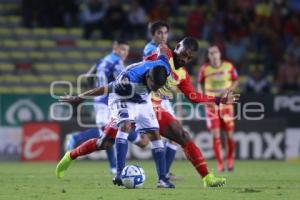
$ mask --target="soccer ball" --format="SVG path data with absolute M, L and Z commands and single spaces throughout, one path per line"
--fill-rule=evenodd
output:
M 136 165 L 128 165 L 122 170 L 121 179 L 123 184 L 126 188 L 130 188 L 130 189 L 134 188 L 138 188 L 142 186 L 146 178 L 145 175 L 144 170 L 140 167 Z

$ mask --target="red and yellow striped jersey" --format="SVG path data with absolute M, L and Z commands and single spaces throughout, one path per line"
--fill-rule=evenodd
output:
M 222 61 L 222 63 L 220 67 L 214 67 L 209 64 L 205 64 L 200 67 L 198 78 L 199 83 L 203 84 L 204 82 L 204 88 L 205 94 L 215 96 L 221 96 L 228 89 L 232 86 L 233 81 L 237 80 L 238 76 L 237 72 L 233 64 L 227 61 Z
M 172 52 L 171 51 L 168 55 L 169 62 L 171 67 L 171 74 L 168 78 L 166 84 L 156 92 L 152 92 L 152 100 L 156 101 L 160 101 L 163 99 L 169 99 L 173 98 L 172 90 L 173 90 L 177 88 L 183 93 L 188 100 L 195 103 L 208 102 L 215 102 L 216 98 L 212 96 L 208 96 L 201 93 L 198 93 L 193 85 L 189 75 L 185 68 L 183 67 L 176 69 L 174 63 Z M 148 60 L 156 60 L 158 55 L 157 56 L 157 51 L 150 56 L 145 59 Z

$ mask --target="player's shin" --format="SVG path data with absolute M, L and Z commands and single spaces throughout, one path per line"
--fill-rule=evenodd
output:
M 159 140 L 157 140 L 151 141 L 151 147 L 153 159 L 155 160 L 156 168 L 158 176 L 158 179 L 161 180 L 162 178 L 162 180 L 166 179 L 166 169 L 165 154 L 165 150 L 163 142 L 160 138 Z
M 207 165 L 205 160 L 200 150 L 191 139 L 190 141 L 186 142 L 184 146 L 182 146 L 185 154 L 188 159 L 192 163 L 194 167 L 197 171 L 202 177 L 202 178 L 206 176 L 208 173 Z
M 224 169 L 224 165 L 222 155 L 222 145 L 221 138 L 219 137 L 213 137 L 213 148 L 216 160 L 217 160 L 217 167 L 219 172 L 222 172 Z
M 97 141 L 100 139 L 96 138 L 93 138 L 95 139 L 91 139 L 83 143 L 79 146 L 70 152 L 70 156 L 72 160 L 76 159 L 79 156 L 81 156 L 89 154 L 97 150 Z
M 167 142 L 166 147 L 166 172 L 168 173 L 170 172 L 170 168 L 173 162 L 177 151 L 177 147 L 176 145 L 169 142 Z
M 228 171 L 232 171 L 234 166 L 234 160 L 235 144 L 234 139 L 232 137 L 228 137 L 227 140 L 227 165 Z
M 117 167 L 117 177 L 120 177 L 123 169 L 125 166 L 125 162 L 128 149 L 128 140 L 127 142 L 128 137 L 128 133 L 119 130 L 116 136 L 116 140 L 115 141 L 116 145 L 116 149 Z

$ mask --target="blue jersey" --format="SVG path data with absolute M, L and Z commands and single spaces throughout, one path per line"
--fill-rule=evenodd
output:
M 148 71 L 156 66 L 160 65 L 165 67 L 169 76 L 170 72 L 170 66 L 168 61 L 166 57 L 161 54 L 156 61 L 146 61 L 138 63 L 133 64 L 129 66 L 124 70 L 121 73 L 117 80 L 113 82 L 109 85 L 109 91 L 111 91 L 109 98 L 109 104 L 113 103 L 113 102 L 122 100 L 123 101 L 128 101 L 136 103 L 145 103 L 149 96 L 150 91 L 146 84 L 146 75 Z
M 122 61 L 120 56 L 114 53 L 111 53 L 102 59 L 100 59 L 96 65 L 96 74 L 97 78 L 96 83 L 96 87 L 99 87 L 107 85 L 113 81 L 115 81 L 118 76 L 120 73 L 124 68 L 123 61 Z M 108 104 L 108 95 L 103 95 L 94 98 L 94 101 L 103 103 Z
M 143 58 L 148 57 L 150 55 L 157 49 L 158 45 L 152 41 L 148 43 L 147 43 L 145 47 L 144 46 L 143 54 Z

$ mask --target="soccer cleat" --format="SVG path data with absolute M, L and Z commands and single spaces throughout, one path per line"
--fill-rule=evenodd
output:
M 211 173 L 210 173 L 203 178 L 204 187 L 221 187 L 225 185 L 226 183 L 226 179 L 222 177 L 217 177 Z
M 233 167 L 228 167 L 227 170 L 229 172 L 233 172 L 234 171 L 234 167 L 232 166 Z
M 123 183 L 120 177 L 116 176 L 112 179 L 113 184 L 119 186 L 123 186 Z
M 172 183 L 167 179 L 162 179 L 158 180 L 157 184 L 157 188 L 175 188 L 175 185 Z
M 62 179 L 64 176 L 65 171 L 68 169 L 72 162 L 73 161 L 70 156 L 70 152 L 68 151 L 60 161 L 58 164 L 57 164 L 55 173 L 57 178 Z

